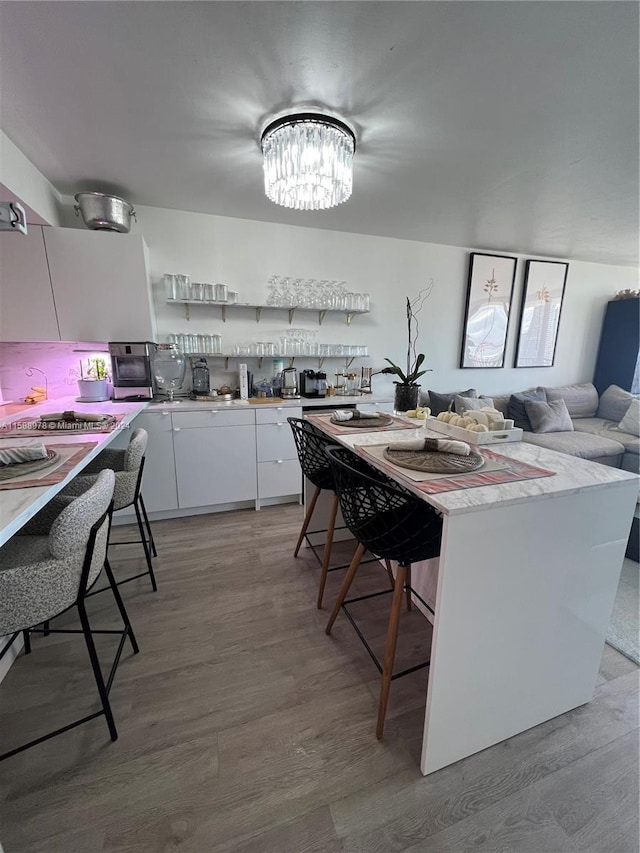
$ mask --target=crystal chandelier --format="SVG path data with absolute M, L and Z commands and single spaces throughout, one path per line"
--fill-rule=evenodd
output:
M 261 137 L 266 195 L 273 203 L 299 210 L 318 210 L 331 208 L 347 200 L 352 194 L 352 164 L 355 147 L 355 133 L 345 122 L 335 117 L 319 113 L 306 112 L 282 116 L 270 122 L 263 131 Z

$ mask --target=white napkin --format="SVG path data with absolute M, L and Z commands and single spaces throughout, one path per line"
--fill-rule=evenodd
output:
M 464 442 L 450 439 L 443 439 L 427 438 L 425 439 L 413 439 L 390 443 L 387 448 L 392 451 L 431 452 L 446 452 L 466 456 L 470 454 L 470 445 Z
M 333 419 L 336 421 L 347 421 L 353 418 L 353 410 L 334 410 L 333 415 Z
M 104 420 L 108 420 L 108 416 L 98 414 L 69 410 L 59 413 L 53 413 L 40 415 L 40 420 L 45 421 L 67 421 L 71 422 L 75 421 L 100 422 Z
M 0 466 L 4 466 L 47 458 L 47 450 L 42 442 L 37 444 L 21 447 L 12 447 L 0 449 Z
M 365 419 L 378 419 L 380 415 L 376 412 L 363 412 L 357 409 L 356 409 L 354 413 L 354 418 Z

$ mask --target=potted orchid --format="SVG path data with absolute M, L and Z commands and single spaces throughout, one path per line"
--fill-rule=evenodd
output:
M 417 340 L 419 332 L 418 313 L 433 290 L 434 284 L 432 279 L 426 287 L 412 300 L 406 297 L 407 338 L 406 371 L 388 358 L 384 358 L 391 366 L 384 368 L 381 373 L 399 376 L 399 381 L 395 381 L 395 392 L 394 409 L 400 412 L 418 408 L 421 386 L 416 382 L 420 377 L 431 370 L 427 368 L 421 369 L 425 359 L 424 353 L 417 353 Z

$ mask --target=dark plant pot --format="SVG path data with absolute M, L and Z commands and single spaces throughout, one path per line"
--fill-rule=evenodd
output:
M 395 383 L 394 410 L 401 412 L 416 409 L 419 404 L 419 399 L 421 386 L 417 384 L 408 385 L 400 383 Z

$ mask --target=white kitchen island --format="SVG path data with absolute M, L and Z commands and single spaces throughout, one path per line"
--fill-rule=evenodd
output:
M 438 577 L 420 770 L 426 775 L 585 703 L 592 698 L 638 492 L 638 476 L 521 442 L 499 447 L 500 454 L 555 472 L 554 476 L 426 495 L 399 473 L 390 475 L 443 513 L 444 525 Z M 422 427 L 413 431 L 331 436 L 339 443 L 351 447 L 381 444 L 427 435 Z M 412 584 L 419 590 L 420 565 L 415 565 Z M 390 472 L 369 455 L 365 456 L 370 463 Z

